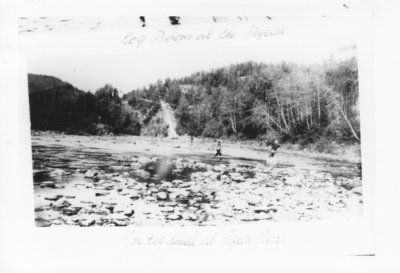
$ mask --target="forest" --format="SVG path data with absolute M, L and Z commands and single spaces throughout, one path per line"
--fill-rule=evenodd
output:
M 201 137 L 245 139 L 270 138 L 277 138 L 302 145 L 315 142 L 322 138 L 343 142 L 360 142 L 359 97 L 357 62 L 355 58 L 340 62 L 331 62 L 321 65 L 304 66 L 286 63 L 274 64 L 267 64 L 250 62 L 232 65 L 206 72 L 202 71 L 180 79 L 168 79 L 151 84 L 147 87 L 135 90 L 123 96 L 132 107 L 139 110 L 148 119 L 158 111 L 158 101 L 162 99 L 169 103 L 174 109 L 178 122 L 178 133 Z
M 149 135 L 166 126 L 160 118 L 160 100 L 167 102 L 174 111 L 177 122 L 177 131 L 179 135 L 189 135 L 198 137 L 227 138 L 235 140 L 279 138 L 283 142 L 295 143 L 302 146 L 312 143 L 328 141 L 334 141 L 338 143 L 360 143 L 359 91 L 357 61 L 354 57 L 341 61 L 331 60 L 322 64 L 303 65 L 288 63 L 269 64 L 252 62 L 234 64 L 209 71 L 202 71 L 177 79 L 165 79 L 134 90 L 121 96 L 117 89 L 108 84 L 92 93 L 82 91 L 68 83 L 50 76 L 28 74 L 31 117 L 31 128 L 37 130 L 56 130 L 74 133 L 97 134 L 106 132 L 116 134 Z

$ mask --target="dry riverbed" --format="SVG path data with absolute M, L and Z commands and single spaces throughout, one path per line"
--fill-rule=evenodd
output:
M 32 139 L 33 171 L 36 226 L 70 225 L 79 226 L 92 226 L 199 225 L 214 225 L 238 223 L 253 221 L 288 221 L 326 219 L 360 216 L 363 210 L 361 172 L 357 164 L 344 161 L 318 160 L 303 156 L 292 155 L 288 152 L 278 154 L 274 162 L 265 163 L 265 151 L 248 147 L 236 147 L 232 144 L 223 145 L 223 159 L 214 159 L 212 145 L 196 139 L 192 146 L 187 138 L 181 138 L 176 140 L 126 136 L 72 136 L 48 132 L 33 132 Z

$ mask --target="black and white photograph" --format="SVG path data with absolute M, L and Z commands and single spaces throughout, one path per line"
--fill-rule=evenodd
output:
M 0 260 L 0 272 L 329 272 L 397 272 L 399 245 L 397 147 L 397 89 L 398 43 L 395 29 L 399 5 L 367 0 L 287 1 L 185 1 L 59 0 L 0 1 L 0 101 L 1 119 Z
M 95 47 L 107 46 L 107 39 L 114 40 L 112 31 L 121 31 L 120 46 L 131 50 L 103 54 L 56 56 L 34 56 L 28 59 L 26 80 L 29 94 L 33 187 L 35 223 L 36 227 L 75 226 L 81 227 L 98 226 L 206 226 L 245 225 L 251 223 L 279 223 L 361 218 L 364 212 L 364 189 L 362 171 L 360 116 L 360 94 L 357 41 L 345 27 L 323 18 L 316 34 L 308 36 L 307 31 L 296 32 L 277 27 L 272 23 L 280 18 L 263 17 L 149 17 L 19 17 L 19 35 L 28 42 L 38 40 L 37 50 L 62 50 L 91 39 L 88 43 Z M 205 24 L 204 32 L 179 31 L 183 26 Z M 152 50 L 144 49 L 145 45 L 159 47 Z

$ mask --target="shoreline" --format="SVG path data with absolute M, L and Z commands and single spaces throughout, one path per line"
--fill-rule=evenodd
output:
M 214 152 L 217 139 L 207 138 L 194 138 L 194 145 L 190 145 L 190 137 L 185 135 L 177 138 L 125 135 L 100 136 L 96 135 L 79 135 L 67 134 L 63 132 L 49 131 L 40 131 L 34 130 L 31 134 L 32 143 L 35 137 L 52 136 L 63 136 L 77 139 L 78 143 L 82 143 L 82 140 L 88 139 L 96 141 L 87 143 L 90 146 L 100 148 L 106 148 L 101 145 L 95 145 L 102 141 L 112 139 L 116 142 L 112 149 L 116 151 L 149 152 L 148 149 L 157 147 L 157 154 L 162 154 L 166 155 L 175 154 L 191 154 L 195 153 L 208 154 Z M 360 144 L 344 145 L 340 145 L 340 151 L 336 149 L 335 153 L 331 153 L 312 151 L 308 148 L 300 149 L 292 147 L 296 145 L 284 143 L 278 150 L 277 156 L 284 157 L 295 156 L 308 158 L 316 160 L 320 159 L 330 161 L 349 163 L 361 164 L 361 148 Z M 260 141 L 250 140 L 243 140 L 235 141 L 222 139 L 224 155 L 235 156 L 240 155 L 246 149 L 246 156 L 254 159 L 265 160 L 266 146 L 260 145 Z M 66 142 L 62 145 L 73 146 L 71 143 Z M 133 144 L 138 141 L 143 147 Z M 168 144 L 174 147 L 168 147 L 162 144 Z M 251 153 L 247 153 L 250 149 Z M 123 145 L 120 147 L 117 145 Z

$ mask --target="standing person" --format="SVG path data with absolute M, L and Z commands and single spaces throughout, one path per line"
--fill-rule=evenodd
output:
M 191 146 L 193 146 L 194 137 L 192 136 L 191 135 L 190 140 Z
M 275 140 L 271 142 L 267 142 L 267 146 L 269 153 L 269 158 L 275 157 L 273 156 L 275 155 L 277 150 L 280 146 L 279 142 L 276 138 Z
M 222 146 L 221 142 L 219 139 L 216 146 L 216 153 L 214 157 L 220 156 L 221 159 L 222 156 L 222 152 L 221 154 Z

